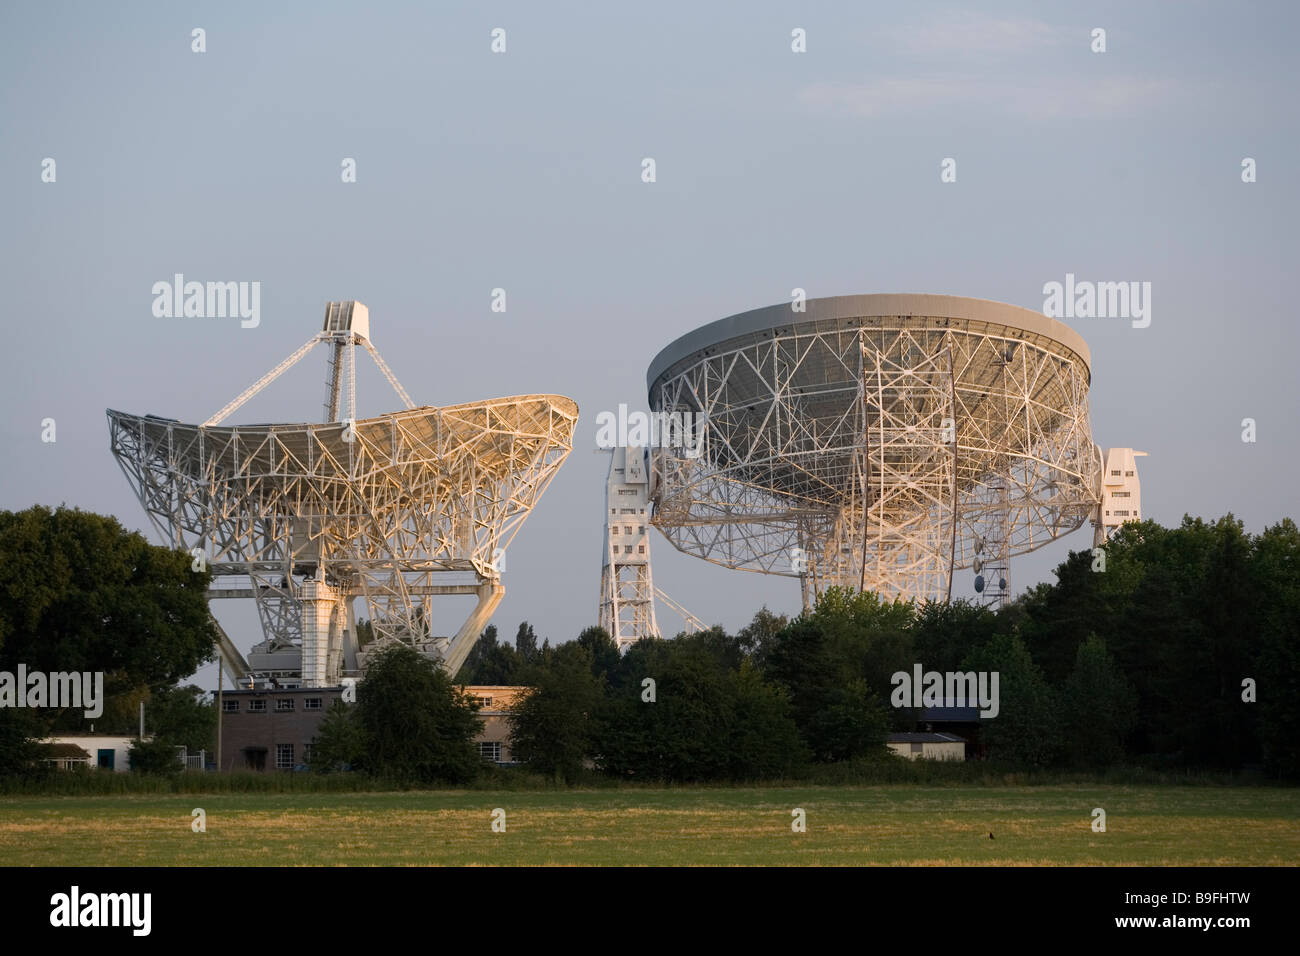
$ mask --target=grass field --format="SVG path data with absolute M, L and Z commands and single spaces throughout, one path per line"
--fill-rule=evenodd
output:
M 587 865 L 701 864 L 706 865 L 980 865 L 1295 865 L 1300 862 L 1300 790 L 1250 787 L 1153 787 L 1101 785 L 981 788 L 896 786 L 703 789 L 643 789 L 529 792 L 431 792 L 0 798 L 0 863 L 4 865 Z M 806 810 L 807 833 L 792 833 L 792 808 Z M 491 831 L 491 812 L 499 807 L 506 813 L 506 833 Z M 206 833 L 191 831 L 191 810 L 206 810 Z M 1107 832 L 1093 833 L 1091 811 L 1105 808 Z

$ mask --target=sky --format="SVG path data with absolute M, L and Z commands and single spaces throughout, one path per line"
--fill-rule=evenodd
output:
M 571 639 L 597 617 L 607 456 L 594 453 L 598 412 L 646 407 L 645 372 L 656 352 L 680 335 L 723 316 L 807 295 L 928 291 L 1044 308 L 1044 283 L 1077 279 L 1152 283 L 1150 326 L 1108 317 L 1066 320 L 1091 346 L 1093 438 L 1102 446 L 1138 447 L 1145 515 L 1164 524 L 1233 512 L 1254 533 L 1296 512 L 1300 423 L 1295 303 L 1298 125 L 1294 3 L 721 4 L 45 3 L 0 6 L 0 271 L 9 318 L 0 358 L 0 510 L 64 504 L 109 514 L 157 539 L 109 451 L 105 408 L 201 422 L 318 331 L 326 301 L 357 298 L 370 308 L 372 339 L 417 404 L 444 405 L 540 391 L 571 396 L 582 410 L 572 454 L 509 549 L 505 596 L 492 621 L 508 637 L 524 619 L 552 643 Z M 652 543 L 655 583 L 702 620 L 737 630 L 761 607 L 798 612 L 798 582 L 725 569 L 676 552 L 657 534 Z M 261 320 L 155 317 L 151 288 L 178 272 L 193 280 L 260 282 Z M 235 415 L 234 423 L 319 419 L 326 368 L 318 351 Z M 1091 546 L 1088 528 L 1011 563 L 1014 592 L 1047 580 L 1068 551 Z M 357 377 L 360 414 L 377 416 L 401 405 L 366 359 Z M 251 605 L 223 601 L 217 615 L 242 650 L 261 639 Z M 956 160 L 956 181 L 940 181 L 944 159 Z M 495 288 L 506 289 L 506 312 L 491 311 Z M 642 181 L 644 158 L 655 159 L 655 182 Z M 355 160 L 356 182 L 343 182 L 343 160 Z M 806 52 L 793 52 L 793 30 L 805 31 Z M 1255 441 L 1241 440 L 1245 418 L 1255 420 Z M 491 50 L 496 28 L 505 31 L 505 52 Z M 954 594 L 974 595 L 960 572 Z M 215 687 L 211 665 L 195 680 Z M 665 631 L 679 622 L 661 607 Z

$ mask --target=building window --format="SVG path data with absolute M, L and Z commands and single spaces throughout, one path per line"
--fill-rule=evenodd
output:
M 1131 492 L 1127 491 L 1117 491 L 1112 493 L 1112 497 L 1117 498 L 1126 498 L 1131 497 Z
M 304 743 L 302 757 L 304 764 L 309 764 L 311 759 L 312 743 Z
M 614 536 L 619 534 L 619 526 L 615 525 L 612 528 L 611 532 Z
M 304 698 L 304 710 L 321 710 L 323 707 L 323 698 Z
M 287 769 L 292 769 L 294 765 L 294 744 L 276 744 L 275 767 L 280 770 Z
M 914 742 L 910 744 L 910 752 L 915 754 L 919 754 L 923 753 L 923 744 Z
M 291 697 L 287 699 L 276 699 L 276 711 L 279 712 L 294 711 L 294 701 Z
M 1125 476 L 1128 477 L 1133 477 L 1135 476 L 1135 472 L 1130 470 L 1125 472 Z
M 630 535 L 632 532 L 631 526 L 625 526 L 624 529 L 624 533 Z
M 625 546 L 624 551 L 625 554 L 631 554 L 632 552 L 632 546 L 628 545 L 630 546 Z
M 642 536 L 645 532 L 645 528 L 644 525 L 640 525 L 642 526 L 638 526 L 638 534 L 642 534 Z
M 251 713 L 262 713 L 266 712 L 266 703 L 265 699 L 250 699 L 248 703 L 248 711 Z
M 474 698 L 477 705 L 482 708 L 489 708 L 492 706 L 493 698 L 489 696 L 478 696 Z
M 482 758 L 496 762 L 500 762 L 501 758 L 501 743 L 498 741 L 482 741 L 478 743 L 479 754 Z
M 222 709 L 223 713 L 235 713 L 239 712 L 239 703 L 238 699 L 223 698 L 222 703 Z
M 640 545 L 639 547 L 638 545 L 638 553 L 640 554 L 644 554 L 645 552 L 645 547 L 644 545 Z

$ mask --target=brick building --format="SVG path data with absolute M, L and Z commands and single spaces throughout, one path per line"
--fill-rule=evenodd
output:
M 476 715 L 482 720 L 482 728 L 476 739 L 480 754 L 485 760 L 507 764 L 514 762 L 509 746 L 509 734 L 508 713 L 518 697 L 529 689 L 525 687 L 493 685 L 489 686 L 470 686 L 463 688 L 481 706 Z
M 291 770 L 305 766 L 309 761 L 311 744 L 327 711 L 343 694 L 343 687 L 315 688 L 288 688 L 239 689 L 224 691 L 221 704 L 222 749 L 221 770 Z M 475 740 L 484 759 L 499 763 L 510 763 L 507 714 L 510 706 L 525 688 L 505 686 L 471 686 L 463 689 L 481 705 L 478 714 L 483 726 Z

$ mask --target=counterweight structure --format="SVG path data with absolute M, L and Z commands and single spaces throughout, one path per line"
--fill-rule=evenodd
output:
M 625 650 L 644 638 L 661 636 L 655 610 L 656 599 L 680 616 L 687 634 L 706 629 L 701 621 L 653 583 L 650 550 L 650 512 L 648 456 L 644 447 L 620 446 L 609 449 L 611 460 L 607 482 L 601 593 L 598 611 L 598 623 L 614 640 L 620 650 Z
M 706 421 L 703 453 L 693 458 L 674 448 L 655 448 L 651 458 L 652 521 L 679 550 L 728 567 L 798 577 L 806 603 L 830 585 L 872 590 L 887 598 L 949 600 L 955 570 L 971 568 L 977 589 L 999 603 L 1009 595 L 1008 562 L 1089 522 L 1112 521 L 1103 511 L 1102 454 L 1092 439 L 1089 414 L 1090 355 L 1084 340 L 1070 328 L 1037 312 L 991 301 L 939 295 L 859 295 L 807 300 L 801 312 L 788 303 L 731 316 L 683 336 L 658 354 L 648 371 L 649 404 L 656 414 L 692 413 Z
M 244 660 L 226 639 L 223 660 L 232 676 L 327 687 L 360 673 L 369 654 L 396 641 L 413 646 L 455 673 L 504 593 L 500 575 L 506 548 L 571 450 L 578 409 L 571 399 L 557 395 L 526 395 L 437 408 L 415 405 L 370 342 L 368 311 L 360 302 L 330 302 L 322 331 L 201 426 L 108 410 L 112 450 L 154 526 L 169 545 L 190 551 L 212 568 L 214 579 L 209 597 L 254 598 L 266 639 Z M 221 425 L 223 420 L 319 344 L 330 350 L 324 423 Z M 355 351 L 368 351 L 407 408 L 367 420 L 355 418 Z M 433 597 L 473 595 L 475 607 L 454 636 L 432 634 Z M 360 644 L 353 612 L 355 598 L 364 599 L 371 625 L 369 642 Z
M 655 591 L 652 579 L 649 551 L 649 478 L 644 449 L 637 447 L 617 447 L 610 450 L 611 460 L 607 485 L 605 527 L 605 550 L 603 558 L 599 623 L 623 650 L 641 638 L 660 634 L 655 614 Z

